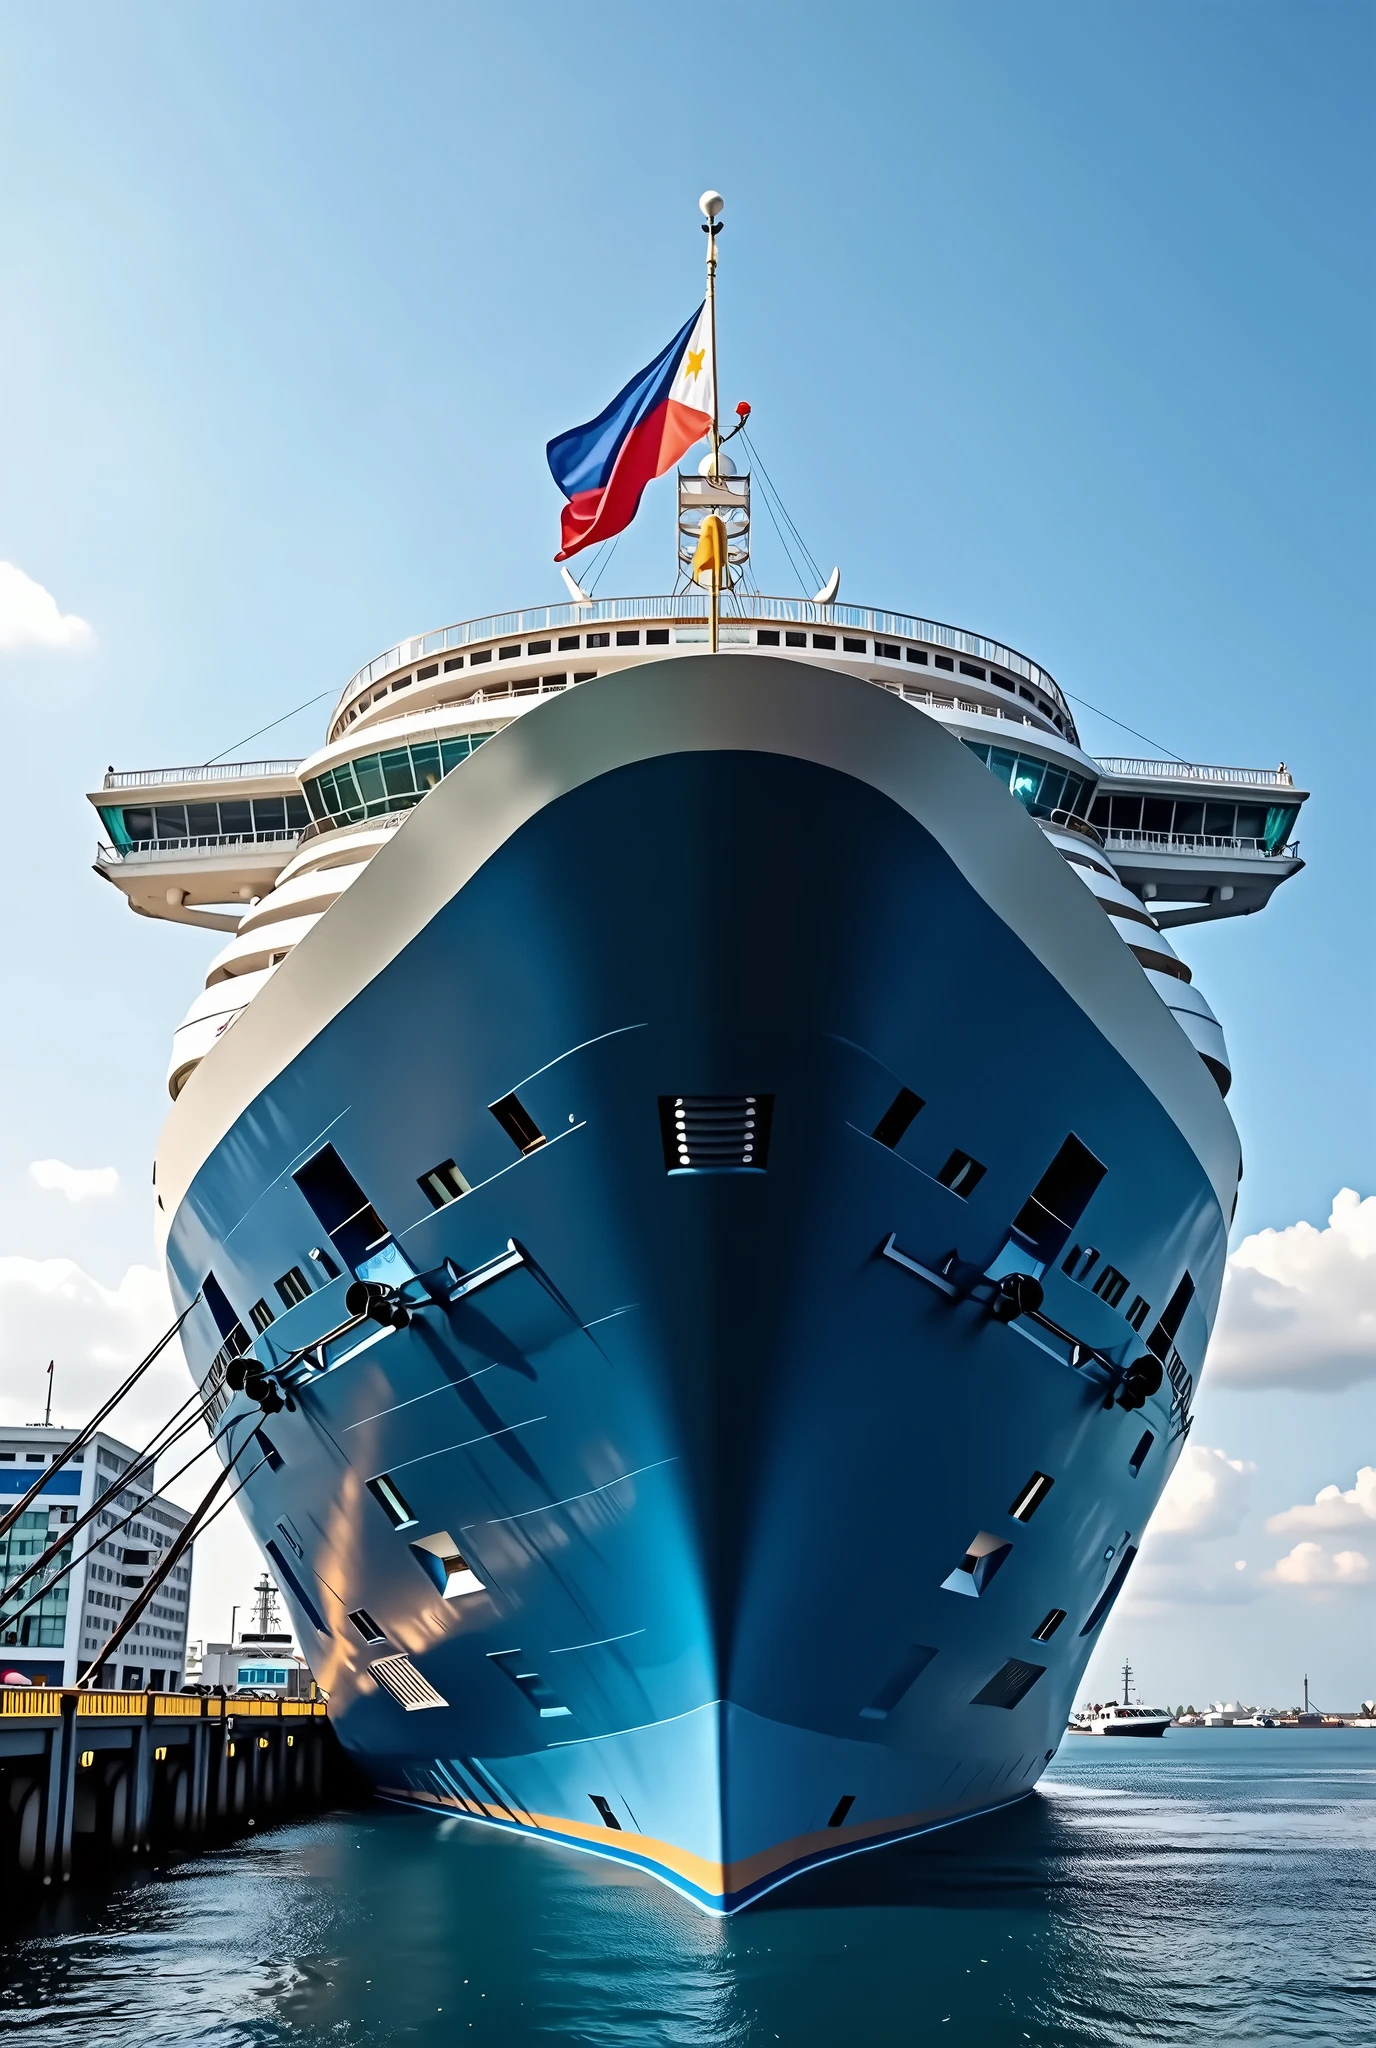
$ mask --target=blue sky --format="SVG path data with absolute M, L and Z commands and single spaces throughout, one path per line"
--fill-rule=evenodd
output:
M 817 558 L 842 564 L 845 596 L 973 626 L 1032 654 L 1076 697 L 1087 744 L 1107 754 L 1141 750 L 1113 717 L 1192 760 L 1291 767 L 1314 794 L 1300 833 L 1309 866 L 1262 918 L 1179 935 L 1230 1039 L 1247 1169 L 1234 1239 L 1275 1228 L 1295 1322 L 1292 1365 L 1250 1369 L 1241 1351 L 1200 1405 L 1191 1509 L 1104 1640 L 1105 1662 L 1126 1648 L 1158 1691 L 1292 1695 L 1300 1668 L 1342 1699 L 1376 1691 L 1366 1578 L 1262 1581 L 1298 1539 L 1376 1560 L 1376 1502 L 1271 1533 L 1263 1525 L 1376 1460 L 1371 1325 L 1376 1225 L 1325 1230 L 1339 1188 L 1372 1194 L 1370 859 L 1372 13 L 1359 5 L 965 5 L 745 6 L 706 29 L 675 11 L 620 6 L 10 9 L 0 21 L 0 162 L 8 314 L 0 329 L 0 553 L 92 629 L 74 645 L 0 648 L 11 771 L 5 816 L 12 999 L 0 1015 L 8 1097 L 0 1162 L 0 1392 L 19 1415 L 74 1298 L 86 1319 L 65 1341 L 120 1349 L 151 1310 L 148 1174 L 169 1037 L 216 946 L 209 937 L 135 920 L 90 873 L 96 828 L 82 797 L 104 768 L 202 760 L 343 680 L 396 636 L 510 604 L 557 599 L 557 497 L 542 459 L 547 437 L 593 412 L 684 320 L 700 293 L 699 190 L 723 193 L 721 396 L 752 401 L 754 440 Z M 672 500 L 661 484 L 607 569 L 603 590 L 660 590 L 671 579 Z M 35 1184 L 31 1164 L 116 1167 L 118 1191 L 75 1202 Z M 205 1567 L 203 1630 L 223 1627 L 244 1557 Z M 303 753 L 322 733 L 322 702 L 247 749 Z M 764 588 L 798 589 L 764 521 L 755 558 Z

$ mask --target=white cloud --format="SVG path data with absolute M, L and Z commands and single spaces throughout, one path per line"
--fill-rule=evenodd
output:
M 1354 1550 L 1343 1550 L 1328 1555 L 1316 1541 L 1305 1541 L 1298 1544 L 1270 1570 L 1263 1574 L 1268 1583 L 1330 1591 L 1335 1588 L 1346 1588 L 1370 1585 L 1376 1577 L 1367 1556 Z
M 1187 1442 L 1149 1527 L 1148 1541 L 1156 1548 L 1169 1541 L 1177 1547 L 1236 1532 L 1249 1506 L 1251 1477 L 1256 1469 L 1252 1464 L 1229 1458 L 1222 1449 Z
M 115 1167 L 74 1168 L 57 1159 L 43 1159 L 31 1163 L 29 1170 L 31 1177 L 40 1188 L 61 1193 L 72 1203 L 114 1194 L 120 1181 Z
M 1244 1576 L 1246 1564 L 1214 1555 L 1209 1546 L 1237 1533 L 1249 1509 L 1254 1465 L 1230 1457 L 1220 1448 L 1187 1442 L 1142 1542 L 1142 1554 L 1124 1590 L 1124 1611 L 1141 1616 L 1164 1616 L 1183 1606 L 1241 1604 L 1256 1598 L 1255 1588 Z
M 1303 1220 L 1281 1230 L 1267 1229 L 1246 1238 L 1229 1259 L 1218 1320 L 1207 1368 L 1211 1385 L 1333 1392 L 1376 1377 L 1376 1195 L 1361 1200 L 1355 1191 L 1345 1188 L 1336 1195 L 1326 1227 L 1318 1229 Z
M 26 647 L 84 649 L 92 644 L 95 636 L 88 622 L 74 614 L 62 614 L 53 595 L 14 564 L 0 559 L 0 651 L 11 651 Z
M 1376 1468 L 1367 1466 L 1358 1469 L 1355 1485 L 1344 1492 L 1334 1483 L 1320 1489 L 1312 1505 L 1298 1505 L 1270 1517 L 1265 1527 L 1273 1533 L 1335 1533 L 1357 1529 L 1371 1529 L 1376 1523 Z
M 172 1322 L 173 1312 L 163 1276 L 149 1265 L 130 1265 L 116 1285 L 108 1288 L 68 1258 L 35 1259 L 0 1255 L 0 1422 L 13 1427 L 42 1421 L 48 1359 L 55 1359 L 53 1419 L 57 1425 L 76 1426 L 96 1410 Z M 232 1603 L 246 1603 L 262 1561 L 236 1507 L 231 1505 L 195 1548 L 190 1636 L 226 1636 Z M 106 1425 L 111 1436 L 140 1448 L 193 1390 L 177 1339 L 173 1340 Z M 215 1455 L 209 1452 L 170 1489 L 182 1506 L 194 1507 L 216 1471 Z M 199 1424 L 158 1468 L 158 1484 L 165 1484 L 179 1465 L 209 1442 Z

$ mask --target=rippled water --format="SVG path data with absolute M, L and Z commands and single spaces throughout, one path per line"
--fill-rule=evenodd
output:
M 1037 1795 L 1012 1811 L 801 1878 L 729 1923 L 707 1919 L 662 1887 L 610 1865 L 452 1820 L 384 1808 L 325 1817 L 90 1893 L 54 1899 L 0 1940 L 0 2030 L 57 2048 L 144 2048 L 153 2041 L 208 2048 L 390 2048 L 390 2044 L 570 2042 L 636 2048 L 657 2044 L 875 2044 L 1081 2044 L 1296 2043 L 1367 2048 L 1376 2040 L 1376 1736 L 1349 1732 L 1173 1731 L 1161 1742 L 1070 1740 Z

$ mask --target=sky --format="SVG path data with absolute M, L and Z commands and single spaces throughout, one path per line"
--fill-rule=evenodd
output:
M 701 293 L 700 191 L 727 195 L 719 290 L 722 401 L 750 400 L 754 444 L 818 562 L 841 565 L 843 597 L 969 626 L 1031 654 L 1069 691 L 1091 750 L 1291 769 L 1312 795 L 1299 830 L 1306 867 L 1261 917 L 1172 933 L 1229 1035 L 1246 1168 L 1220 1325 L 1186 1453 L 1088 1676 L 1099 1698 L 1126 1654 L 1153 1698 L 1290 1703 L 1307 1675 L 1325 1705 L 1376 1695 L 1376 1133 L 1371 1082 L 1372 87 L 1376 16 L 1363 4 L 1185 4 L 747 4 L 705 22 L 635 5 L 397 5 L 79 6 L 0 9 L 0 694 L 10 771 L 3 814 L 8 1001 L 0 1006 L 0 1418 L 37 1420 L 47 1357 L 58 1357 L 56 1417 L 74 1421 L 164 1323 L 148 1187 L 170 1037 L 218 945 L 214 936 L 139 919 L 90 871 L 98 831 L 85 797 L 105 769 L 308 752 L 347 676 L 400 636 L 508 606 L 557 600 L 557 496 L 543 460 L 547 438 L 591 414 L 682 325 Z M 258 1565 L 231 1510 L 198 1557 L 192 1635 L 222 1636 Z M 663 482 L 603 570 L 602 594 L 663 591 L 672 583 L 673 486 Z M 757 513 L 754 566 L 762 589 L 798 594 L 790 563 Z M 170 1357 L 145 1401 L 145 1421 L 180 1400 L 184 1368 Z

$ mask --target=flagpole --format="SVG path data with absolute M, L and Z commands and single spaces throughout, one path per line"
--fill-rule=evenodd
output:
M 708 237 L 706 261 L 706 288 L 712 373 L 712 413 L 709 478 L 714 483 L 719 482 L 719 454 L 721 442 L 719 419 L 715 301 L 715 285 L 717 262 L 716 243 L 724 201 L 719 193 L 707 190 L 699 199 L 700 210 L 706 217 L 704 231 Z M 714 655 L 719 651 L 720 567 L 714 564 L 710 592 L 710 650 Z

